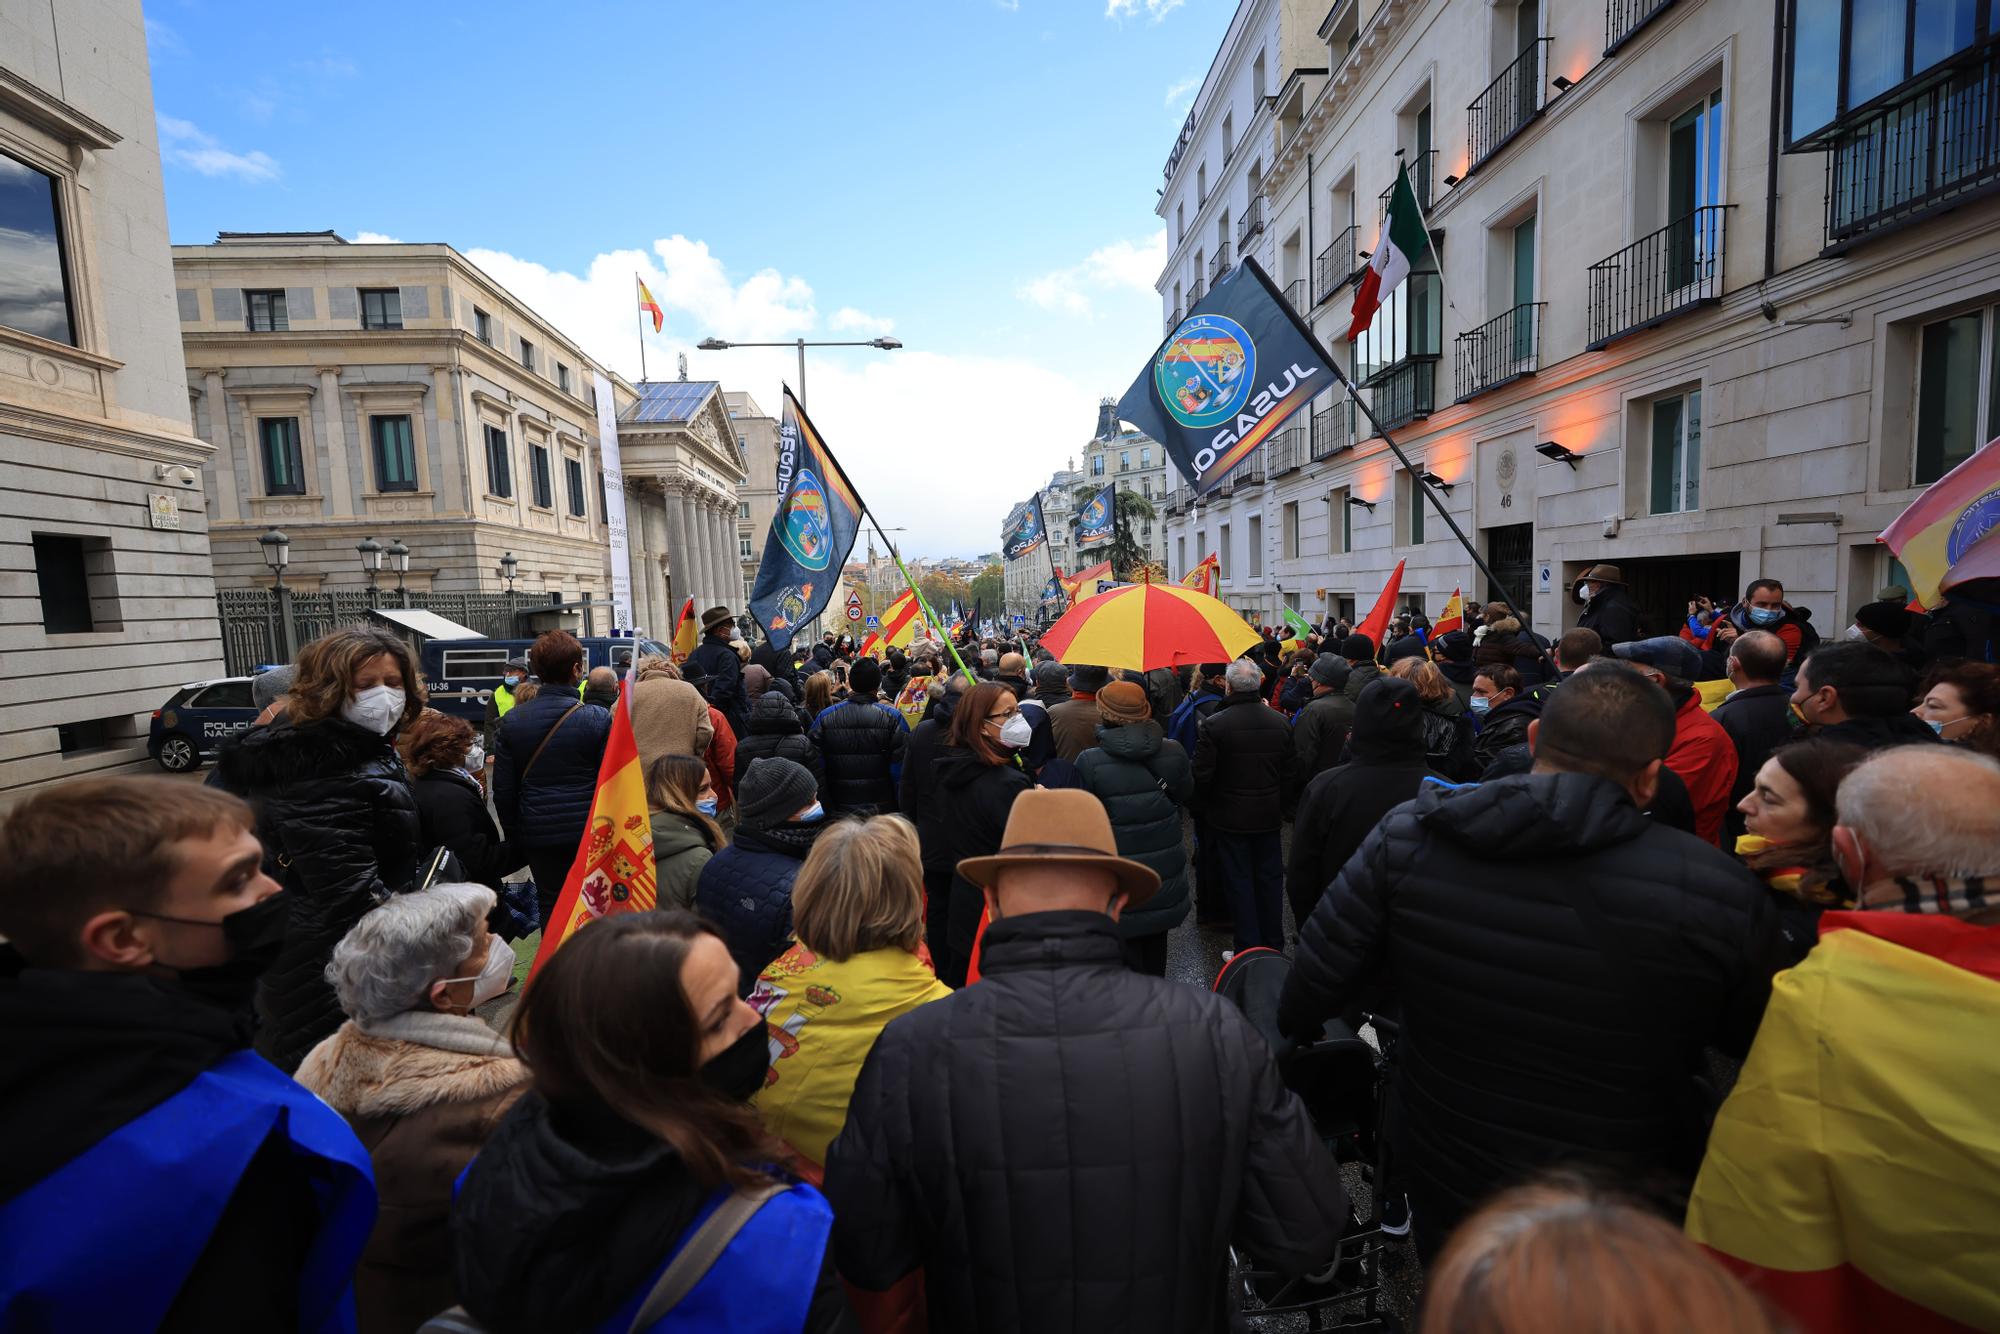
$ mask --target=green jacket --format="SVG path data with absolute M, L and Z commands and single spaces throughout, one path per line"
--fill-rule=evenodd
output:
M 1097 730 L 1098 746 L 1084 751 L 1076 762 L 1083 787 L 1101 799 L 1110 820 L 1119 854 L 1145 864 L 1161 876 L 1161 889 L 1138 910 L 1123 912 L 1118 923 L 1122 936 L 1132 938 L 1170 930 L 1186 916 L 1189 900 L 1186 851 L 1183 841 L 1181 811 L 1193 794 L 1194 782 L 1190 759 L 1179 743 L 1167 740 L 1158 722 L 1147 721 Z
M 665 910 L 675 908 L 692 910 L 698 878 L 714 852 L 707 833 L 695 820 L 672 811 L 654 811 L 650 818 L 656 864 L 658 908 Z

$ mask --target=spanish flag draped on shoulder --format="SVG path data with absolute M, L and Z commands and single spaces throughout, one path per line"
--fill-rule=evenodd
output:
M 648 911 L 656 906 L 657 880 L 649 811 L 637 745 L 630 720 L 630 670 L 622 682 L 583 840 L 548 921 L 543 924 L 543 936 L 531 969 L 531 977 L 578 928 L 613 913 Z
M 796 459 L 796 465 L 772 520 L 748 608 L 779 653 L 787 650 L 797 629 L 820 614 L 828 606 L 859 529 L 862 507 L 843 472 L 787 386 L 784 392 L 780 453 Z
M 2000 1329 L 2000 1060 L 2000 928 L 1934 914 L 1879 910 L 1825 913 L 1818 942 L 1800 965 L 1778 974 L 1751 1053 L 1713 1128 L 1687 1216 L 1686 1231 L 1811 1334 Z
M 1376 313 L 1396 287 L 1408 277 L 1416 261 L 1431 244 L 1422 213 L 1409 178 L 1407 164 L 1400 166 L 1388 213 L 1370 261 L 1356 290 L 1348 336 L 1350 343 L 1368 329 Z

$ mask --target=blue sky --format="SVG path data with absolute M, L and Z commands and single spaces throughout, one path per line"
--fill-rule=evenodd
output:
M 810 353 L 807 389 L 813 417 L 885 524 L 908 526 L 910 551 L 936 556 L 992 551 L 1004 513 L 1089 436 L 1098 395 L 1122 393 L 1158 340 L 1163 236 L 1152 207 L 1163 161 L 1234 9 L 1226 0 L 945 0 L 935 3 L 509 4 L 346 3 L 331 24 L 325 8 L 156 0 L 147 11 L 172 239 L 205 243 L 219 230 L 335 229 L 344 235 L 450 242 L 624 374 L 638 373 L 630 273 L 641 268 L 669 311 L 666 333 L 649 341 L 649 369 L 657 378 L 700 338 L 866 337 L 891 330 L 908 350 Z M 691 352 L 691 374 L 748 390 L 773 411 L 790 355 Z

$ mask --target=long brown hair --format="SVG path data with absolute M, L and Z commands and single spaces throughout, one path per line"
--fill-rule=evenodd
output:
M 809 716 L 808 723 L 833 704 L 833 676 L 828 672 L 816 672 L 806 680 L 803 693 L 803 704 Z
M 294 724 L 312 724 L 337 715 L 350 693 L 353 677 L 362 665 L 376 656 L 387 655 L 394 659 L 403 678 L 406 703 L 398 728 L 411 724 L 422 712 L 427 701 L 415 657 L 406 642 L 385 631 L 358 626 L 334 631 L 306 645 L 298 656 L 286 714 Z
M 657 757 L 645 769 L 644 776 L 647 799 L 652 810 L 673 812 L 695 824 L 703 833 L 711 849 L 720 848 L 726 841 L 718 825 L 698 809 L 699 793 L 708 776 L 707 765 L 700 759 L 687 755 L 668 754 Z
M 1010 690 L 996 682 L 985 681 L 975 684 L 960 696 L 950 720 L 949 737 L 951 744 L 968 749 L 985 764 L 996 766 L 1007 763 L 1011 757 L 1008 752 L 989 741 L 984 731 L 984 723 L 995 702 L 1004 695 L 1012 696 Z
M 422 777 L 433 770 L 457 768 L 463 764 L 476 737 L 475 729 L 465 719 L 427 708 L 403 733 L 399 746 L 412 777 Z
M 1773 1322 L 1752 1293 L 1673 1224 L 1635 1205 L 1594 1192 L 1578 1183 L 1557 1181 L 1520 1187 L 1502 1194 L 1459 1226 L 1428 1277 L 1419 1334 L 1538 1334 L 1551 1329 L 1585 1329 L 1612 1334 L 1674 1334 L 1691 1329 L 1708 1334 L 1773 1334 Z
M 616 914 L 581 928 L 534 976 L 517 1007 L 512 1035 L 514 1052 L 530 1069 L 536 1091 L 556 1109 L 607 1110 L 671 1144 L 703 1187 L 754 1185 L 765 1179 L 753 1164 L 775 1157 L 756 1112 L 710 1089 L 699 1077 L 700 1029 L 681 980 L 685 962 L 696 939 L 715 933 L 689 911 Z
M 1809 737 L 1778 746 L 1770 755 L 1798 787 L 1815 834 L 1811 843 L 1776 846 L 1745 857 L 1746 864 L 1759 874 L 1797 869 L 1803 872 L 1796 888 L 1788 891 L 1809 903 L 1839 907 L 1851 906 L 1857 888 L 1841 883 L 1838 867 L 1832 855 L 1831 832 L 1838 820 L 1836 800 L 1841 781 L 1869 756 L 1867 750 L 1859 745 L 1823 737 Z

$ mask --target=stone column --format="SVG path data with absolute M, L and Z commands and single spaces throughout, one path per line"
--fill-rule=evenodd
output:
M 647 521 L 647 495 L 627 489 L 625 499 L 628 561 L 631 577 L 630 601 L 634 624 L 651 628 L 658 611 L 651 598 L 652 588 L 645 575 L 647 563 L 653 559 L 651 533 Z
M 702 572 L 703 609 L 722 603 L 722 585 L 714 553 L 712 513 L 706 491 L 697 490 L 694 500 L 693 532 Z
M 711 496 L 708 501 L 708 529 L 711 535 L 711 548 L 717 560 L 717 602 L 740 611 L 740 575 L 734 556 L 733 546 L 725 549 L 721 540 L 721 504 Z
M 686 521 L 685 497 L 681 485 L 671 481 L 666 483 L 663 495 L 663 522 L 666 534 L 665 550 L 671 569 L 669 600 L 677 614 L 680 603 L 694 594 Z
M 236 455 L 228 401 L 224 389 L 223 372 L 217 368 L 203 371 L 203 394 L 209 404 L 210 442 L 216 449 L 214 463 L 218 495 L 218 518 L 231 522 L 240 520 L 245 489 L 240 487 L 236 470 Z
M 318 396 L 323 432 L 319 442 L 326 456 L 328 468 L 329 513 L 335 517 L 353 516 L 356 512 L 356 504 L 350 478 L 348 448 L 345 435 L 343 407 L 339 387 L 340 366 L 322 366 L 317 369 L 320 385 Z
M 654 496 L 645 516 L 649 532 L 647 562 L 643 573 L 656 614 L 655 622 L 650 627 L 657 638 L 665 639 L 672 634 L 679 611 L 679 603 L 671 594 L 661 561 L 668 551 L 667 516 L 672 504 L 671 494 Z

